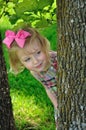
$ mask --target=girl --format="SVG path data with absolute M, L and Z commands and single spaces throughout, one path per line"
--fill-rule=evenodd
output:
M 55 115 L 56 129 L 57 127 L 57 113 L 56 115 L 57 109 L 57 85 L 56 81 L 57 61 L 57 53 L 53 51 L 50 50 L 50 46 L 49 41 L 38 33 L 35 29 L 27 27 L 27 28 L 20 29 L 20 30 L 16 32 L 10 31 L 12 30 L 7 30 L 5 35 L 6 35 L 5 39 L 3 41 L 4 45 L 5 43 L 8 49 L 10 60 L 10 65 L 12 70 L 16 73 L 21 72 L 24 67 L 28 69 L 34 77 L 42 83 L 45 89 L 47 94 L 54 106 L 55 110 Z

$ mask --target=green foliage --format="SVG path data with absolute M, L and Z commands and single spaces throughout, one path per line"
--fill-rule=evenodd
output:
M 53 0 L 44 0 L 46 1 L 40 0 L 31 0 L 33 1 L 29 0 L 23 0 L 23 2 L 20 2 L 16 7 L 15 5 L 15 10 L 18 17 L 19 15 L 19 18 L 21 14 L 21 17 L 24 13 L 25 12 L 38 12 L 39 10 L 42 11 L 45 6 L 50 5 L 51 6 L 53 2 Z
M 56 3 L 52 0 L 48 0 L 44 1 L 42 0 L 36 1 L 38 0 L 31 1 L 27 0 L 29 1 L 24 1 L 21 3 L 20 4 L 17 9 L 16 7 L 15 10 L 18 18 L 20 17 L 24 20 L 28 22 L 33 26 L 40 27 L 40 26 L 42 27 L 47 26 L 51 23 L 53 23 L 51 22 L 56 19 L 52 19 L 56 17 L 52 17 L 52 11 L 51 11 L 52 9 L 54 14 L 55 14 L 54 9 L 56 8 L 55 3 L 53 7 L 52 3 L 53 5 L 53 2 Z M 44 8 L 49 7 L 46 9 Z
M 12 27 L 12 26 L 7 16 L 2 16 L 2 18 L 0 20 L 0 31 L 2 38 L 4 38 L 4 34 L 5 30 L 13 28 Z
M 0 12 L 1 14 L 1 10 L 4 4 L 3 0 L 0 0 Z
M 37 1 L 38 7 L 37 5 L 38 10 L 41 10 L 45 7 L 49 5 L 51 6 L 53 2 L 53 0 L 43 0 L 45 1 L 41 0 L 37 0 L 38 2 Z
M 13 2 L 9 2 L 8 1 L 7 6 L 5 9 L 6 12 L 8 12 L 9 16 L 15 14 L 15 13 L 14 9 L 15 5 Z
M 17 23 L 18 20 L 19 22 L 19 19 L 22 19 L 23 22 L 27 22 L 28 23 L 32 26 L 39 27 L 43 27 L 47 26 L 56 22 L 56 0 L 44 0 L 46 1 L 40 0 L 31 0 L 33 1 L 29 0 L 10 0 L 12 1 L 8 1 L 7 3 L 4 1 L 5 2 L 1 1 L 2 8 L 0 5 L 1 8 L 0 9 L 1 14 L 0 12 L 1 18 L 3 15 L 8 17 L 9 20 L 13 25 Z
M 4 7 L 4 2 L 1 0 L 0 1 L 0 19 L 4 11 L 5 5 Z
M 16 6 L 15 7 L 16 14 L 19 18 L 21 15 L 21 18 L 24 13 L 25 12 L 29 11 L 28 12 L 30 11 L 31 12 L 35 10 L 37 10 L 37 1 L 35 0 L 30 1 L 32 0 L 23 0 L 23 2 L 21 2 Z

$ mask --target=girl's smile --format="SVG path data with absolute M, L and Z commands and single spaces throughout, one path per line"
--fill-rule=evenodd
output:
M 42 67 L 42 63 L 40 63 L 40 64 L 35 67 L 38 68 Z

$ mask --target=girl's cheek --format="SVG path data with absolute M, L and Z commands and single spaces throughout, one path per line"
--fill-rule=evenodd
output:
M 32 66 L 31 65 L 27 65 L 26 67 L 28 70 L 32 70 Z
M 41 54 L 39 58 L 41 59 L 45 59 L 45 55 L 42 54 L 42 56 Z

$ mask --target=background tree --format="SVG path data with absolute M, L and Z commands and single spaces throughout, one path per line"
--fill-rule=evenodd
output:
M 12 108 L 11 99 L 9 89 L 8 79 L 7 76 L 5 63 L 4 59 L 3 54 L 1 43 L 2 43 L 1 36 L 0 34 L 0 130 L 16 130 L 15 127 L 13 115 Z
M 85 130 L 86 128 L 86 116 L 85 112 L 86 106 L 86 61 L 85 63 L 86 57 L 86 26 L 85 22 L 86 18 L 86 2 L 83 0 L 57 0 L 58 11 L 57 13 L 58 33 L 58 61 L 59 65 L 58 74 L 58 81 L 57 79 L 58 87 L 58 110 L 59 108 L 58 130 Z

